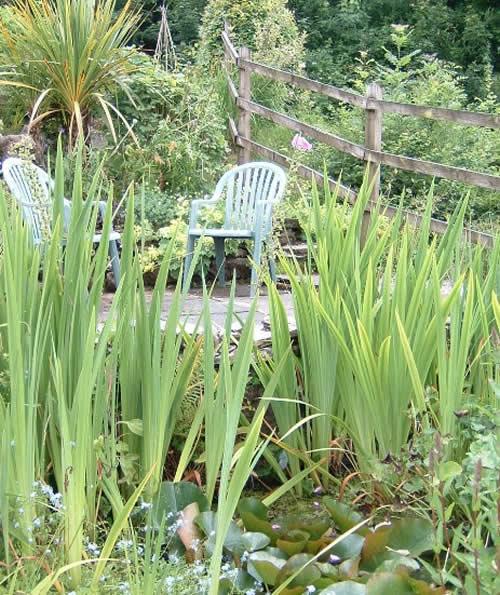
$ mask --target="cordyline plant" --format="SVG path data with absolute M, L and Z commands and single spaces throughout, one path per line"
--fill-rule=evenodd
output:
M 107 99 L 108 94 L 119 88 L 128 94 L 127 77 L 135 69 L 130 59 L 131 49 L 125 49 L 139 21 L 139 16 L 128 1 L 122 9 L 116 11 L 116 0 L 14 0 L 11 10 L 10 30 L 2 26 L 1 31 L 5 44 L 4 55 L 7 63 L 0 84 L 19 87 L 30 93 L 33 99 L 31 110 L 31 126 L 51 116 L 60 115 L 69 131 L 70 144 L 76 139 L 78 134 L 86 134 L 90 117 L 96 109 L 101 110 L 116 142 L 116 135 L 113 117 L 120 119 L 132 134 L 130 127 L 114 104 Z

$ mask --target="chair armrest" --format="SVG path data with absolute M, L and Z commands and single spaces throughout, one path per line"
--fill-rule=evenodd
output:
M 194 229 L 196 226 L 199 212 L 200 208 L 208 206 L 215 206 L 218 202 L 218 198 L 213 198 L 209 199 L 196 199 L 191 202 L 191 208 L 189 222 L 189 229 Z
M 71 214 L 71 201 L 65 198 L 63 200 L 64 216 L 65 226 L 69 225 Z M 102 222 L 104 222 L 106 214 L 107 208 L 107 201 L 93 201 L 92 204 L 97 205 Z M 113 226 L 113 220 L 112 218 L 110 231 L 114 231 Z
M 71 213 L 72 204 L 70 200 L 63 198 L 63 206 L 64 216 L 67 223 L 69 223 L 69 220 Z M 93 201 L 93 205 L 97 204 L 101 218 L 104 220 L 105 215 L 106 211 L 106 201 Z

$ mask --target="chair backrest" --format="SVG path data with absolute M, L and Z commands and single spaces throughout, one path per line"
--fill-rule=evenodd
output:
M 32 231 L 34 244 L 38 244 L 50 237 L 52 214 L 52 196 L 53 182 L 49 176 L 44 170 L 32 163 L 18 158 L 8 158 L 2 164 L 2 168 L 4 179 L 9 189 L 21 208 L 23 217 Z M 66 223 L 66 204 L 65 200 L 65 225 Z
M 224 174 L 218 183 L 214 193 L 214 198 L 225 198 L 225 214 L 224 229 L 254 229 L 256 222 L 256 206 L 258 201 L 266 201 L 262 214 L 263 233 L 268 234 L 271 228 L 273 204 L 279 202 L 283 196 L 287 180 L 284 170 L 275 164 L 264 162 L 253 162 L 236 167 Z

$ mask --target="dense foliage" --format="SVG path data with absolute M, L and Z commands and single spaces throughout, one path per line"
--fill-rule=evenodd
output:
M 454 65 L 409 48 L 412 31 L 406 26 L 393 24 L 383 58 L 377 61 L 362 52 L 350 70 L 350 88 L 364 95 L 368 82 L 376 80 L 383 87 L 384 98 L 402 103 L 412 103 L 498 113 L 500 108 L 494 93 L 491 77 L 483 82 L 488 92 L 484 99 L 471 103 L 467 100 L 462 78 Z M 455 125 L 446 122 L 404 117 L 397 114 L 383 114 L 383 149 L 388 152 L 495 174 L 499 172 L 498 156 L 500 145 L 499 130 Z M 456 207 L 458 197 L 470 191 L 467 217 L 477 226 L 487 229 L 497 229 L 500 218 L 500 205 L 498 192 L 468 187 L 455 182 L 437 179 L 433 182 L 431 178 L 382 167 L 382 190 L 396 204 L 402 199 L 405 205 L 413 210 L 420 211 L 425 207 L 425 197 L 430 185 L 434 185 L 434 215 L 442 219 L 450 215 Z M 342 172 L 343 181 L 356 188 L 361 184 L 364 168 L 361 161 L 317 143 L 310 152 L 300 153 L 292 150 L 290 143 L 293 133 L 257 120 L 253 131 L 258 141 L 289 154 L 321 171 L 325 164 L 329 173 L 335 178 Z M 287 109 L 297 118 L 360 144 L 364 143 L 364 112 L 314 95 L 306 97 Z
M 487 0 L 438 0 L 418 0 L 411 2 L 396 0 L 289 0 L 288 7 L 294 13 L 300 29 L 307 33 L 307 69 L 311 77 L 340 85 L 350 83 L 352 65 L 361 52 L 367 52 L 371 58 L 378 60 L 383 58 L 384 47 L 390 38 L 392 24 L 407 24 L 414 30 L 409 49 L 434 54 L 440 59 L 458 65 L 465 78 L 465 87 L 469 99 L 486 96 L 488 90 L 484 84 L 491 71 L 498 72 L 500 56 L 496 42 L 500 33 L 500 20 L 494 2 Z M 202 14 L 209 0 L 169 0 L 167 4 L 170 26 L 174 40 L 179 47 L 193 43 L 198 37 Z M 146 0 L 143 4 L 145 17 L 137 41 L 145 43 L 147 47 L 154 48 L 159 25 L 159 7 L 162 3 L 157 0 Z M 237 22 L 246 11 L 242 10 L 236 17 L 228 10 L 225 17 L 231 22 L 230 15 Z M 498 95 L 498 82 L 494 89 Z M 235 7 L 241 3 L 233 2 Z
M 112 583 L 119 575 L 135 594 L 148 583 L 148 594 L 183 571 L 171 567 L 179 554 L 196 563 L 204 590 L 214 595 L 226 580 L 237 590 L 293 587 L 298 595 L 311 586 L 328 594 L 330 585 L 349 581 L 374 594 L 379 582 L 412 587 L 423 593 L 443 591 L 441 586 L 471 584 L 491 589 L 495 534 L 491 507 L 498 464 L 493 445 L 480 434 L 492 423 L 498 369 L 494 329 L 500 320 L 497 279 L 499 248 L 470 250 L 461 240 L 464 206 L 456 214 L 446 237 L 429 242 L 428 218 L 418 233 L 374 215 L 363 247 L 359 240 L 366 188 L 353 212 L 327 196 L 324 206 L 313 189 L 309 249 L 321 280 L 317 289 L 309 272 L 282 260 L 291 278 L 298 332 L 299 355 L 294 353 L 279 294 L 270 286 L 273 359 L 252 354 L 255 301 L 230 358 L 232 317 L 220 339 L 213 332 L 207 299 L 199 316 L 204 338 L 180 331 L 183 294 L 177 284 L 165 319 L 161 309 L 174 243 L 167 247 L 149 304 L 140 271 L 141 248 L 135 245 L 133 193 L 129 195 L 122 254 L 123 280 L 101 324 L 95 315 L 102 305 L 106 254 L 105 241 L 93 256 L 90 239 L 95 223 L 95 200 L 101 197 L 98 170 L 86 201 L 82 200 L 81 155 L 74 167 L 72 216 L 68 233 L 72 239 L 63 251 L 57 220 L 45 254 L 33 247 L 16 211 L 0 205 L 3 250 L 0 259 L 2 358 L 0 413 L 1 440 L 0 523 L 3 535 L 2 554 L 9 570 L 21 561 L 31 572 L 0 575 L 0 581 L 37 593 L 55 584 L 96 589 L 103 575 Z M 267 508 L 254 500 L 237 503 L 254 467 L 262 457 L 272 469 L 274 482 L 284 483 L 265 499 L 270 505 L 291 489 L 306 495 L 309 482 L 331 496 L 346 493 L 337 475 L 352 468 L 364 480 L 356 489 L 376 518 L 365 520 L 335 497 L 323 500 L 338 532 L 323 520 L 305 525 L 292 518 L 275 525 L 267 520 Z M 378 504 L 396 499 L 408 503 L 408 515 L 391 514 L 391 533 L 376 526 Z M 262 400 L 242 410 L 251 364 L 265 387 Z M 66 184 L 61 151 L 56 162 L 56 205 Z M 203 479 L 204 494 L 179 482 L 188 470 Z M 187 403 L 191 410 L 187 436 L 175 439 L 178 421 L 185 419 Z M 102 233 L 109 233 L 113 207 L 109 199 Z M 231 523 L 237 508 L 246 528 L 243 534 Z M 26 334 L 11 320 L 21 320 L 36 331 Z M 82 563 L 89 554 L 99 559 L 92 568 Z M 277 423 L 272 436 L 261 425 Z M 219 574 L 223 555 L 232 559 Z M 396 469 L 412 462 L 404 476 Z M 166 472 L 175 484 L 161 482 Z M 460 477 L 462 467 L 475 473 Z M 136 566 L 127 571 L 127 558 Z
M 200 37 L 199 60 L 206 64 L 212 63 L 214 56 L 221 56 L 220 32 L 223 30 L 225 21 L 229 24 L 232 36 L 238 46 L 246 46 L 253 50 L 255 57 L 266 58 L 271 64 L 292 69 L 300 67 L 303 38 L 297 26 L 292 12 L 288 9 L 286 0 L 246 0 L 242 3 L 231 0 L 210 0 L 205 9 L 200 30 Z
M 170 0 L 166 3 L 159 0 L 134 0 L 135 5 L 141 9 L 144 18 L 134 37 L 134 42 L 149 50 L 155 49 L 161 18 L 160 8 L 163 4 L 167 6 L 169 25 L 173 40 L 179 51 L 189 48 L 198 38 L 202 14 L 208 0 Z
M 469 98 L 484 97 L 487 93 L 484 83 L 492 68 L 498 70 L 500 56 L 494 39 L 498 39 L 500 23 L 494 2 L 484 1 L 417 0 L 413 2 L 398 0 L 291 0 L 289 4 L 295 13 L 299 24 L 307 33 L 308 60 L 307 67 L 311 77 L 338 85 L 349 84 L 352 67 L 360 52 L 367 52 L 370 58 L 377 60 L 383 59 L 385 45 L 389 43 L 392 24 L 407 24 L 415 31 L 410 40 L 409 49 L 437 55 L 439 59 L 458 65 L 466 78 L 465 87 Z

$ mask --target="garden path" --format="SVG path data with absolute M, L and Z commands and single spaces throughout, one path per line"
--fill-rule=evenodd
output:
M 224 328 L 229 301 L 230 288 L 220 288 L 216 287 L 213 291 L 210 301 L 210 310 L 214 334 L 220 335 Z M 265 288 L 261 288 L 255 315 L 254 338 L 255 342 L 259 344 L 268 342 L 271 337 L 269 322 L 269 303 Z M 203 308 L 203 300 L 202 289 L 192 288 L 189 293 L 184 304 L 181 318 L 185 329 L 189 332 L 194 330 Z M 248 285 L 238 285 L 236 289 L 236 295 L 234 303 L 234 316 L 233 329 L 236 333 L 248 315 L 252 300 L 248 296 L 249 290 Z M 291 293 L 283 291 L 281 295 L 287 314 L 291 331 L 295 331 L 296 327 Z M 174 295 L 173 289 L 168 288 L 165 293 L 161 319 L 165 321 Z M 113 299 L 114 293 L 106 293 L 103 297 L 101 315 L 101 322 L 105 319 L 109 311 Z M 152 291 L 147 291 L 147 297 L 151 299 Z

